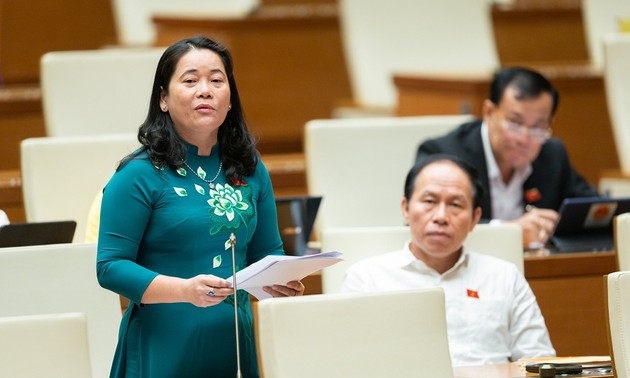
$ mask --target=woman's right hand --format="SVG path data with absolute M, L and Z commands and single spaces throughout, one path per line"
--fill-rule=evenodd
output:
M 184 290 L 187 301 L 198 307 L 209 307 L 220 303 L 229 295 L 234 293 L 231 282 L 215 276 L 213 275 L 198 275 L 187 280 L 185 286 L 185 290 Z

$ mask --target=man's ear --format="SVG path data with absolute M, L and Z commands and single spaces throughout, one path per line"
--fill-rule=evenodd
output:
M 482 211 L 481 207 L 478 207 L 474 209 L 473 214 L 473 221 L 472 225 L 471 230 L 479 223 L 481 217 Z
M 492 115 L 492 112 L 496 110 L 496 106 L 491 100 L 487 99 L 485 99 L 482 106 L 482 116 L 485 120 Z
M 408 220 L 408 202 L 406 198 L 407 197 L 403 197 L 401 201 L 401 211 L 404 218 L 406 224 L 409 224 Z

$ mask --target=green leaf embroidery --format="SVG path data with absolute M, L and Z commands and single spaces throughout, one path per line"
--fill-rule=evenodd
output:
M 187 175 L 187 171 L 183 168 L 178 168 L 176 171 L 179 175 L 185 177 Z
M 185 197 L 188 196 L 186 189 L 177 187 L 173 187 L 173 188 L 177 195 L 181 197 Z
M 222 258 L 221 255 L 218 255 L 213 258 L 213 268 L 216 268 L 220 266 L 222 262 Z
M 200 167 L 198 167 L 197 172 L 197 174 L 202 180 L 206 178 L 206 172 Z
M 231 242 L 229 238 L 228 238 L 225 243 L 224 248 L 225 246 L 225 250 L 227 250 L 231 248 Z
M 195 184 L 195 188 L 198 193 L 202 195 L 205 195 L 205 189 L 201 186 L 197 184 Z

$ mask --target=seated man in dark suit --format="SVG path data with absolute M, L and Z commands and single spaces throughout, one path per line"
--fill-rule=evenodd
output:
M 482 214 L 484 219 L 516 222 L 522 226 L 524 245 L 545 243 L 553 231 L 558 219 L 557 211 L 563 199 L 571 197 L 597 196 L 596 190 L 580 176 L 572 166 L 563 143 L 558 138 L 551 138 L 551 126 L 559 98 L 557 91 L 547 79 L 537 72 L 525 68 L 515 67 L 501 70 L 496 73 L 482 111 L 483 119 L 462 125 L 445 136 L 422 143 L 418 150 L 418 157 L 435 153 L 449 153 L 460 157 L 472 164 L 479 171 L 484 191 L 482 202 Z

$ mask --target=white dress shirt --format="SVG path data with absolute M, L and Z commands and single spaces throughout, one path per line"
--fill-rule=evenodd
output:
M 497 258 L 465 250 L 453 268 L 441 275 L 411 254 L 407 243 L 403 249 L 360 261 L 347 270 L 342 286 L 341 292 L 373 292 L 435 287 L 444 288 L 449 346 L 453 366 L 462 366 L 503 363 L 525 357 L 540 357 L 555 356 L 544 320 L 533 293 L 524 277 L 513 264 Z

